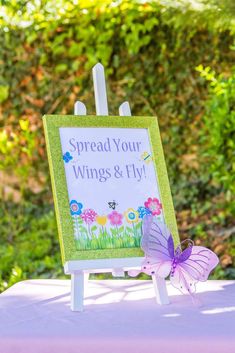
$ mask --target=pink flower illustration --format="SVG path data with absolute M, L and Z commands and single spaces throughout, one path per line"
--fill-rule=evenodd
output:
M 110 220 L 111 225 L 116 226 L 121 226 L 122 224 L 123 215 L 119 213 L 116 211 L 112 211 L 108 216 L 109 222 Z
M 161 213 L 162 208 L 162 204 L 160 203 L 159 199 L 155 198 L 148 198 L 148 199 L 144 204 L 145 207 L 150 210 L 153 215 L 160 215 Z
M 85 209 L 80 216 L 86 224 L 90 225 L 91 224 L 95 221 L 97 214 L 94 210 L 90 209 Z

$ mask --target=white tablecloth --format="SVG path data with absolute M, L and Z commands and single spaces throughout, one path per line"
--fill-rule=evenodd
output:
M 122 280 L 90 281 L 86 289 L 85 309 L 82 313 L 70 311 L 70 280 L 30 280 L 18 283 L 10 288 L 0 295 L 0 353 L 108 353 L 167 353 L 172 352 L 179 353 L 235 353 L 235 281 L 210 281 L 198 284 L 198 297 L 202 303 L 201 307 L 193 306 L 189 296 L 183 296 L 168 283 L 167 286 L 171 304 L 164 306 L 156 304 L 151 281 Z

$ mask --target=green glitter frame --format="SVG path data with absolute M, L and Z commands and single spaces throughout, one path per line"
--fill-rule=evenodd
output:
M 78 251 L 75 247 L 72 218 L 70 215 L 69 200 L 67 190 L 67 186 L 63 161 L 61 157 L 61 144 L 59 132 L 59 128 L 65 127 L 116 128 L 135 128 L 148 129 L 148 133 L 153 156 L 154 165 L 157 173 L 158 184 L 165 222 L 171 231 L 174 238 L 175 245 L 179 244 L 179 238 L 173 203 L 170 188 L 164 156 L 159 129 L 158 122 L 156 117 L 139 117 L 102 116 L 44 115 L 43 121 L 52 187 L 57 222 L 60 245 L 63 264 L 68 261 L 75 260 L 86 260 L 112 258 L 143 257 L 143 251 L 139 248 L 124 248 L 114 249 L 84 250 Z

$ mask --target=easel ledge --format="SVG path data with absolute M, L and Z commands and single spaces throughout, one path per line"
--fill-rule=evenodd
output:
M 65 263 L 64 268 L 65 274 L 71 275 L 71 311 L 83 311 L 84 293 L 84 289 L 87 284 L 89 277 L 89 273 L 104 273 L 111 272 L 114 277 L 123 277 L 125 271 L 136 269 L 140 269 L 143 258 L 142 257 L 132 258 L 102 259 L 94 260 L 69 261 Z M 167 292 L 165 279 L 153 275 L 152 278 L 157 303 L 161 305 L 169 304 L 169 301 Z
M 71 274 L 78 271 L 82 271 L 91 273 L 95 273 L 112 272 L 116 277 L 116 270 L 121 268 L 123 272 L 141 266 L 143 259 L 142 257 L 133 257 L 131 258 L 116 258 L 108 259 L 86 260 L 81 260 L 67 261 L 64 266 L 65 274 Z

